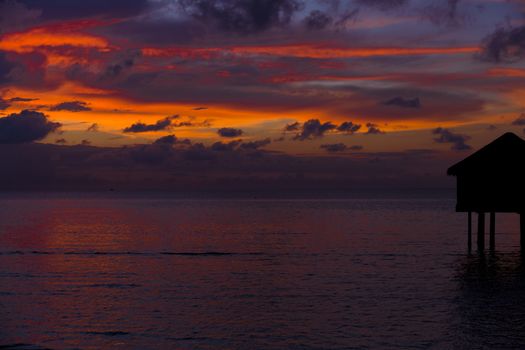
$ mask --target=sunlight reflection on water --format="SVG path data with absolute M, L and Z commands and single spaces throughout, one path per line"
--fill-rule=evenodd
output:
M 466 217 L 454 212 L 454 200 L 444 199 L 254 200 L 192 200 L 161 198 L 17 198 L 5 196 L 0 201 L 0 345 L 23 343 L 53 349 L 135 348 L 140 349 L 213 349 L 224 348 L 245 349 L 454 348 L 514 348 L 525 346 L 525 265 L 519 250 L 518 219 L 512 215 L 498 216 L 497 251 L 481 255 L 466 253 Z

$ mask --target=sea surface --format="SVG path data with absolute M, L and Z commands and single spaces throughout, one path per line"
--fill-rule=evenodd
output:
M 451 195 L 405 196 L 401 194 L 384 198 L 379 195 L 329 199 L 294 198 L 186 198 L 165 196 L 108 194 L 100 195 L 66 194 L 0 195 L 0 348 L 5 349 L 511 349 L 525 348 L 525 260 L 519 252 L 518 215 L 497 215 L 496 250 L 469 253 L 467 249 L 467 215 L 454 212 L 454 199 Z

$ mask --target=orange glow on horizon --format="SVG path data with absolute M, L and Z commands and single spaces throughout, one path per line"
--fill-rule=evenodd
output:
M 239 107 L 209 104 L 205 110 L 195 110 L 196 104 L 167 102 L 149 102 L 127 99 L 105 90 L 91 88 L 72 82 L 66 82 L 60 87 L 52 91 L 32 91 L 27 89 L 15 88 L 10 89 L 6 98 L 17 96 L 35 97 L 39 100 L 32 102 L 22 102 L 14 105 L 9 113 L 14 113 L 15 109 L 37 109 L 50 116 L 51 120 L 60 122 L 64 124 L 63 130 L 85 130 L 89 123 L 97 123 L 101 131 L 118 134 L 122 134 L 122 130 L 134 123 L 140 122 L 152 124 L 168 116 L 178 114 L 185 118 L 193 118 L 197 122 L 206 120 L 211 122 L 211 126 L 205 127 L 183 127 L 161 132 L 154 132 L 135 134 L 126 134 L 131 143 L 135 137 L 153 140 L 168 133 L 174 133 L 181 138 L 188 138 L 200 140 L 220 140 L 215 131 L 222 127 L 234 127 L 244 129 L 259 129 L 263 123 L 278 123 L 265 131 L 271 134 L 279 134 L 287 123 L 293 121 L 305 122 L 310 119 L 319 119 L 324 122 L 329 121 L 336 123 L 350 121 L 363 125 L 361 132 L 366 131 L 365 124 L 371 121 L 365 117 L 351 117 L 328 112 L 322 108 L 296 109 L 279 113 Z M 375 123 L 379 125 L 381 129 L 387 132 L 411 131 L 435 128 L 435 121 L 412 119 L 393 122 L 392 120 L 376 118 Z M 84 99 L 92 110 L 84 112 L 56 111 L 51 111 L 49 107 L 65 101 L 75 101 Z M 459 126 L 456 120 L 439 124 L 444 127 L 450 127 Z M 496 121 L 496 116 L 487 116 L 487 120 Z

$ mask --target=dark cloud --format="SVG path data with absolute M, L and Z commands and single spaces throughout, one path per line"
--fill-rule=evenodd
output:
M 443 170 L 455 160 L 449 152 L 418 152 L 362 153 L 359 157 L 333 156 L 295 156 L 265 151 L 249 152 L 239 149 L 229 152 L 219 152 L 198 143 L 182 148 L 159 144 L 137 145 L 113 148 L 68 146 L 36 143 L 13 145 L 0 145 L 0 157 L 2 164 L 0 175 L 0 190 L 106 190 L 110 188 L 125 191 L 129 190 L 196 191 L 253 191 L 282 194 L 291 189 L 302 195 L 311 196 L 317 190 L 338 193 L 358 187 L 389 188 L 441 188 L 454 186 L 453 179 L 444 176 Z
M 143 164 L 150 166 L 156 166 L 165 164 L 169 158 L 173 155 L 173 147 L 170 146 L 166 147 L 166 144 L 154 144 L 150 145 L 139 145 L 129 148 L 129 153 L 121 155 L 127 158 L 129 157 L 132 163 Z
M 296 0 L 267 0 L 263 1 L 259 0 L 178 0 L 178 2 L 187 14 L 191 17 L 207 25 L 213 26 L 224 31 L 244 34 L 263 31 L 276 26 L 283 26 L 289 23 L 294 13 L 303 7 L 302 1 Z
M 210 120 L 197 121 L 195 117 L 192 116 L 186 117 L 186 121 L 181 119 L 185 118 L 180 115 L 176 114 L 166 118 L 170 121 L 169 128 L 192 127 L 208 127 L 212 126 Z
M 75 112 L 90 111 L 92 110 L 88 105 L 86 102 L 80 101 L 69 101 L 67 102 L 63 102 L 51 107 L 49 111 L 64 111 Z
M 354 151 L 360 151 L 364 149 L 364 147 L 360 145 L 355 145 L 351 146 L 347 149 Z
M 241 63 L 235 58 L 232 63 L 222 56 L 216 59 L 191 57 L 183 62 L 177 72 L 166 70 L 157 78 L 144 84 L 133 83 L 126 81 L 116 82 L 115 89 L 129 98 L 152 101 L 191 103 L 195 106 L 208 103 L 238 109 L 258 110 L 284 114 L 294 110 L 323 110 L 326 114 L 367 116 L 370 120 L 378 120 L 387 117 L 392 120 L 424 119 L 428 121 L 437 118 L 451 118 L 446 121 L 467 119 L 482 110 L 485 102 L 483 95 L 470 93 L 470 89 L 462 89 L 462 86 L 453 86 L 455 74 L 433 74 L 442 80 L 431 86 L 430 78 L 422 74 L 402 74 L 396 77 L 404 87 L 387 88 L 359 87 L 349 83 L 333 85 L 333 84 L 308 85 L 300 84 L 293 87 L 293 93 L 283 93 L 283 87 L 287 92 L 291 88 L 275 84 L 261 85 L 261 81 L 265 81 L 275 75 L 287 74 L 290 69 L 301 77 L 319 74 L 332 74 L 341 70 L 346 71 L 344 65 L 335 70 L 319 72 L 319 64 L 313 65 L 311 60 L 293 58 L 245 57 Z M 421 115 L 421 108 L 396 108 L 380 103 L 396 96 L 419 97 L 425 108 L 425 114 Z M 273 61 L 270 68 L 258 69 L 254 60 Z M 217 72 L 226 69 L 232 74 L 228 78 L 214 79 Z M 387 57 L 378 60 L 396 60 L 397 70 L 407 58 Z M 362 64 L 364 68 L 376 59 L 367 58 L 367 62 Z M 471 80 L 463 84 L 473 84 Z M 372 75 L 379 72 L 367 72 Z M 322 64 L 328 64 L 325 59 Z
M 430 121 L 445 118 L 449 121 L 460 121 L 482 111 L 486 102 L 479 94 L 472 94 L 463 89 L 473 83 L 472 78 L 464 78 L 469 80 L 462 82 L 447 79 L 452 75 L 446 74 L 446 81 L 439 81 L 441 74 L 433 74 L 424 78 L 409 79 L 405 82 L 412 86 L 405 88 L 384 88 L 380 89 L 366 88 L 348 88 L 355 93 L 344 102 L 336 101 L 332 102 L 333 110 L 348 115 L 365 115 L 372 120 L 378 120 L 386 117 L 391 120 L 424 119 Z M 416 95 L 419 100 L 420 108 L 399 107 L 394 103 L 400 103 L 404 106 L 417 106 Z M 396 96 L 406 96 L 393 101 Z M 385 101 L 395 104 L 386 106 Z M 418 72 L 417 77 L 423 76 Z M 352 103 L 348 108 L 348 101 Z M 424 106 L 425 113 L 421 113 Z M 405 81 L 402 77 L 400 81 Z
M 174 123 L 173 122 L 173 127 L 191 127 L 196 125 L 193 122 L 189 121 L 180 121 L 182 122 Z
M 176 144 L 177 141 L 177 137 L 176 136 L 172 134 L 173 135 L 169 135 L 161 137 L 153 142 L 155 144 L 163 144 L 172 145 Z
M 472 149 L 470 145 L 465 142 L 471 138 L 467 135 L 457 134 L 447 129 L 439 127 L 433 130 L 431 133 L 438 136 L 433 140 L 438 143 L 451 143 L 452 145 L 451 149 L 456 151 L 460 151 Z
M 205 107 L 197 107 L 193 108 L 193 110 L 198 111 L 202 110 L 206 110 L 209 108 Z
M 422 14 L 423 18 L 430 20 L 433 24 L 438 25 L 445 25 L 456 26 L 462 24 L 466 18 L 466 14 L 459 11 L 459 5 L 462 0 L 436 0 L 431 3 L 422 9 Z
M 288 124 L 285 126 L 283 131 L 286 132 L 292 132 L 300 130 L 301 126 L 302 125 L 298 122 L 293 122 L 295 123 Z
M 55 79 L 50 79 L 46 72 L 47 56 L 43 53 L 38 51 L 18 52 L 11 51 L 7 53 L 0 50 L 0 85 L 10 84 L 12 86 L 27 87 L 31 89 L 52 89 L 57 87 L 61 84 Z
M 86 131 L 91 132 L 97 132 L 99 131 L 99 127 L 98 123 L 94 123 L 88 127 Z
M 69 0 L 52 0 L 48 1 L 34 0 L 17 0 L 31 10 L 37 10 L 41 13 L 41 17 L 45 20 L 70 19 L 93 17 L 118 18 L 123 18 L 140 14 L 149 8 L 150 4 L 148 0 L 113 0 L 109 1 L 103 0 L 77 1 L 73 2 Z
M 23 29 L 25 27 L 30 23 L 34 23 L 35 19 L 37 19 L 40 15 L 41 11 L 28 9 L 22 2 L 15 0 L 2 0 L 0 3 L 0 34 L 11 31 Z
M 374 7 L 379 8 L 383 10 L 388 10 L 400 7 L 405 5 L 408 4 L 409 0 L 355 0 L 356 3 L 362 6 Z
M 237 140 L 236 141 L 232 141 L 227 143 L 220 142 L 216 142 L 212 144 L 210 148 L 212 151 L 223 152 L 229 152 L 233 151 L 240 145 L 241 141 Z
M 178 115 L 173 117 L 167 117 L 163 119 L 158 121 L 154 124 L 147 124 L 140 122 L 131 125 L 131 126 L 124 129 L 123 132 L 128 133 L 137 133 L 148 132 L 168 130 L 172 127 L 172 120 L 178 118 Z
M 366 133 L 364 134 L 385 134 L 385 132 L 381 130 L 380 129 L 378 125 L 376 124 L 371 123 L 367 123 L 366 126 L 368 129 Z
M 24 110 L 19 113 L 14 113 L 0 119 L 0 144 L 11 144 L 32 142 L 43 139 L 50 133 L 57 130 L 62 124 L 49 121 L 47 116 L 40 112 L 28 110 Z
M 301 140 L 299 141 L 309 140 L 322 137 L 328 132 L 332 131 L 349 134 L 352 134 L 361 129 L 361 125 L 348 121 L 349 122 L 344 122 L 338 126 L 330 122 L 322 122 L 318 119 L 311 119 L 302 124 L 298 122 L 286 125 L 283 131 L 285 133 L 291 132 L 292 133 L 296 133 L 292 140 Z
M 345 144 L 341 143 L 337 143 L 335 144 L 322 144 L 320 147 L 320 148 L 325 150 L 330 153 L 345 152 L 348 148 Z
M 8 100 L 11 102 L 29 102 L 34 101 L 39 99 L 36 98 L 27 98 L 19 97 L 15 97 Z
M 360 13 L 360 8 L 355 8 L 357 9 L 352 9 L 348 10 L 338 17 L 334 24 L 336 28 L 345 28 L 348 24 L 349 22 L 354 21 L 356 20 L 359 13 Z
M 385 105 L 390 106 L 394 106 L 406 108 L 420 108 L 421 106 L 420 100 L 418 97 L 411 99 L 406 99 L 402 97 L 396 97 L 382 103 Z
M 338 127 L 330 122 L 326 122 L 322 123 L 317 119 L 312 119 L 305 122 L 297 135 L 295 135 L 294 140 L 298 140 L 302 141 L 316 138 L 323 137 L 325 133 L 337 128 Z
M 524 126 L 525 124 L 525 113 L 522 113 L 519 117 L 512 122 L 512 125 L 520 126 Z
M 217 132 L 219 136 L 227 138 L 239 137 L 240 136 L 244 133 L 243 132 L 241 129 L 229 128 L 222 128 L 217 131 Z
M 10 75 L 12 71 L 15 67 L 16 65 L 12 62 L 8 60 L 5 53 L 1 51 L 0 52 L 0 85 L 7 83 L 11 81 L 11 77 Z
M 195 119 L 197 118 L 193 117 L 188 117 L 188 120 L 179 121 L 179 122 L 172 123 L 172 127 L 176 127 L 174 128 L 181 127 L 208 127 L 212 126 L 210 120 L 196 121 Z M 180 116 L 176 115 L 171 118 L 178 119 L 180 119 Z
M 134 63 L 133 59 L 128 59 L 120 63 L 114 64 L 109 65 L 106 69 L 105 74 L 102 76 L 105 78 L 113 78 L 117 77 L 126 69 L 133 67 Z
M 244 150 L 257 150 L 270 144 L 271 143 L 271 139 L 269 138 L 265 138 L 267 139 L 251 141 L 240 144 L 240 148 Z
M 141 52 L 136 50 L 131 50 L 125 53 L 120 59 L 115 62 L 108 65 L 105 70 L 102 76 L 102 79 L 114 79 L 120 76 L 125 72 L 130 70 L 135 64 L 137 59 L 141 57 Z
M 166 45 L 187 44 L 201 40 L 209 33 L 211 28 L 192 18 L 184 15 L 180 8 L 174 8 L 177 12 L 177 19 L 170 19 L 166 18 L 154 20 L 145 20 L 139 17 L 116 23 L 106 29 L 113 37 L 117 37 L 123 39 L 132 40 L 138 45 Z M 169 0 L 167 1 L 158 1 L 157 4 L 166 4 L 170 1 L 174 2 L 178 0 Z M 172 6 L 168 5 L 169 9 L 165 11 L 167 13 L 174 10 Z
M 187 139 L 177 139 L 177 144 L 182 145 L 188 146 L 192 145 L 192 144 L 191 140 L 186 138 Z
M 360 124 L 356 124 L 352 122 L 344 122 L 337 127 L 337 131 L 345 133 L 352 134 L 360 130 L 361 126 Z
M 59 138 L 61 139 L 58 139 L 54 142 L 57 144 L 66 144 L 67 142 L 67 140 L 63 138 Z
M 235 140 L 228 142 L 224 142 L 218 141 L 207 147 L 199 143 L 193 144 L 189 139 L 180 140 L 174 135 L 167 135 L 156 140 L 152 145 L 183 145 L 185 152 L 189 153 L 188 157 L 199 159 L 210 159 L 215 157 L 214 152 L 224 152 L 247 151 L 256 151 L 272 142 L 269 138 L 261 140 L 252 141 L 243 143 L 242 140 Z
M 192 145 L 188 149 L 184 151 L 183 155 L 183 159 L 191 162 L 196 161 L 198 162 L 215 160 L 217 157 L 217 152 L 210 152 L 210 149 L 205 147 L 202 143 L 197 143 Z
M 481 51 L 479 57 L 483 60 L 496 63 L 505 62 L 513 62 L 523 58 L 525 53 L 525 26 L 519 26 L 521 27 L 501 28 L 497 29 L 483 40 L 481 46 Z
M 83 139 L 80 144 L 84 146 L 87 146 L 91 145 L 91 141 L 87 140 L 88 139 Z
M 209 120 L 205 120 L 201 122 L 194 121 L 195 118 L 189 117 L 189 120 L 178 121 L 182 117 L 177 114 L 165 118 L 158 121 L 154 124 L 147 124 L 139 122 L 132 125 L 124 129 L 124 132 L 132 132 L 137 133 L 141 132 L 156 131 L 169 130 L 173 128 L 188 127 L 208 127 L 211 125 Z
M 159 138 L 153 142 L 153 144 L 158 145 L 169 145 L 173 146 L 178 144 L 179 145 L 191 145 L 191 141 L 188 139 L 178 139 L 175 135 L 171 134 L 170 135 L 164 136 Z
M 11 102 L 10 104 L 9 100 L 5 100 L 0 97 L 0 110 L 5 110 L 11 106 Z
M 331 24 L 333 20 L 331 16 L 323 12 L 318 10 L 314 10 L 304 19 L 304 23 L 307 29 L 312 30 L 322 30 L 324 29 Z

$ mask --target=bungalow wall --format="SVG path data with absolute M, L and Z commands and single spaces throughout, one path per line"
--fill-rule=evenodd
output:
M 520 171 L 504 171 L 463 174 L 457 176 L 457 205 L 456 210 L 459 212 L 466 212 L 470 211 L 477 212 L 521 212 L 525 211 L 525 175 Z

